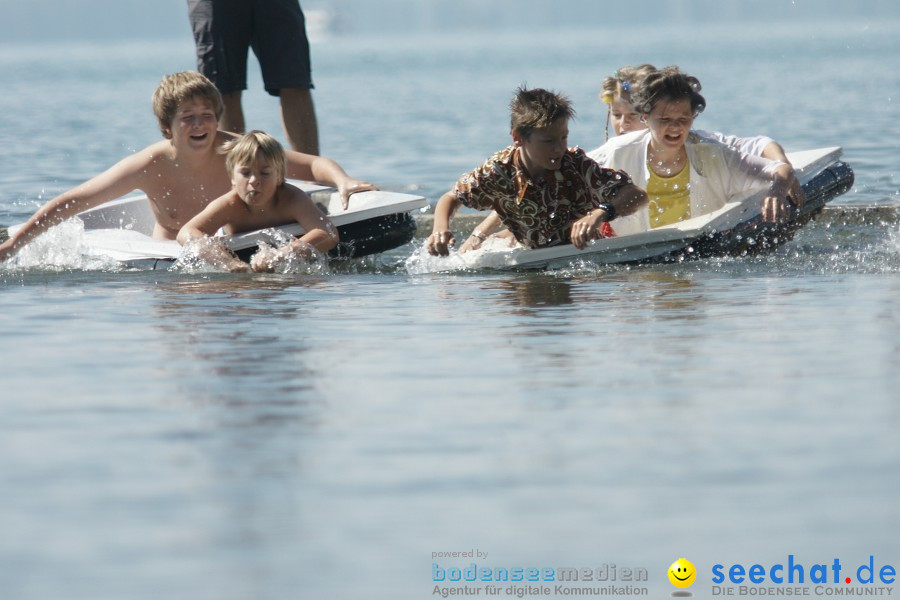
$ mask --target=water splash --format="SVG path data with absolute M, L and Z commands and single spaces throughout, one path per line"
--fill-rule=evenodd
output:
M 204 256 L 214 251 L 220 247 L 221 242 L 215 238 L 211 237 L 205 237 L 192 240 L 184 245 L 181 252 L 176 261 L 170 270 L 175 271 L 192 274 L 221 272 L 223 270 L 208 262 Z
M 404 262 L 404 266 L 409 274 L 421 274 L 447 272 L 458 272 L 509 268 L 512 264 L 512 260 L 516 255 L 524 250 L 522 246 L 510 247 L 506 239 L 488 238 L 480 248 L 463 253 L 452 250 L 448 257 L 434 256 L 430 255 L 423 244 L 415 248 L 413 252 Z
M 322 275 L 330 273 L 327 256 L 323 253 L 313 248 L 309 248 L 310 255 L 303 251 L 294 251 L 287 244 L 279 247 L 272 246 L 266 243 L 260 243 L 258 251 L 251 258 L 250 263 L 254 271 L 284 274 L 313 274 Z
M 894 212 L 884 211 L 887 216 L 879 219 L 864 211 L 845 214 L 838 209 L 810 223 L 798 232 L 793 240 L 772 251 L 754 256 L 721 257 L 692 260 L 690 252 L 678 255 L 672 262 L 634 265 L 608 265 L 593 261 L 588 257 L 573 257 L 570 263 L 545 271 L 555 277 L 588 277 L 628 271 L 659 270 L 681 272 L 717 274 L 736 277 L 764 275 L 780 276 L 828 275 L 854 273 L 865 274 L 900 274 L 900 225 Z M 481 249 L 461 254 L 452 251 L 449 257 L 431 257 L 422 245 L 417 245 L 401 266 L 410 274 L 445 273 L 511 269 L 514 256 L 522 249 L 512 249 L 485 244 Z
M 80 219 L 75 218 L 56 225 L 39 237 L 31 241 L 9 260 L 0 264 L 0 270 L 12 271 L 16 270 L 57 271 L 77 270 L 86 271 L 119 271 L 124 270 L 119 262 L 109 257 L 90 253 L 86 246 L 84 224 Z
M 322 275 L 330 273 L 327 255 L 309 246 L 301 250 L 294 250 L 290 245 L 293 239 L 290 235 L 276 229 L 268 229 L 260 232 L 266 241 L 260 242 L 258 249 L 251 258 L 247 271 L 263 272 L 283 274 L 311 274 Z M 223 269 L 210 263 L 206 257 L 216 253 L 221 247 L 221 240 L 214 237 L 206 237 L 193 240 L 184 246 L 172 269 L 191 274 L 198 273 L 221 272 Z

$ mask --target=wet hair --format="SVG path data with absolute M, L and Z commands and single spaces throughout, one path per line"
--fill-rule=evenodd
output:
M 706 105 L 704 97 L 700 94 L 701 86 L 697 78 L 683 73 L 676 67 L 672 66 L 650 73 L 639 81 L 632 96 L 632 104 L 637 112 L 645 115 L 650 113 L 660 101 L 679 101 L 685 99 L 689 99 L 694 118 L 704 110 Z
M 286 163 L 284 147 L 273 137 L 259 130 L 253 130 L 222 145 L 221 152 L 226 153 L 226 168 L 229 174 L 233 173 L 234 168 L 241 165 L 255 166 L 261 157 L 267 160 L 270 165 L 275 169 L 279 184 L 283 183 L 286 175 Z
M 224 106 L 221 94 L 210 80 L 196 71 L 185 71 L 168 75 L 164 77 L 154 92 L 152 97 L 153 111 L 158 120 L 162 134 L 167 139 L 171 139 L 172 135 L 171 129 L 179 104 L 197 97 L 203 99 L 209 103 L 216 114 L 216 118 L 220 119 L 224 111 Z
M 632 101 L 632 95 L 643 78 L 657 70 L 652 64 L 643 64 L 638 66 L 624 66 L 615 71 L 612 76 L 607 77 L 602 81 L 599 97 L 607 106 L 608 110 L 605 131 L 608 140 L 612 105 L 617 99 L 630 105 Z
M 509 106 L 511 117 L 511 132 L 517 134 L 523 139 L 528 139 L 534 129 L 548 127 L 560 118 L 571 119 L 576 115 L 568 98 L 558 93 L 538 88 L 530 89 L 523 85 L 518 88 Z

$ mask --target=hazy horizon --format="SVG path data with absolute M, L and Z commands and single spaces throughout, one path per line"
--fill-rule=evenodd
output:
M 712 0 L 638 0 L 629 4 L 629 14 L 638 16 L 629 23 L 617 22 L 622 13 L 594 0 L 568 0 L 561 9 L 536 0 L 361 0 L 301 1 L 306 12 L 325 11 L 330 15 L 331 28 L 339 34 L 406 32 L 410 34 L 443 30 L 490 29 L 548 31 L 578 27 L 606 28 L 671 22 L 681 28 L 696 23 L 746 23 L 791 26 L 802 26 L 823 21 L 871 20 L 873 24 L 900 18 L 900 7 L 892 0 L 863 0 L 854 4 L 838 0 L 759 0 L 753 4 Z M 0 38 L 5 42 L 35 42 L 75 40 L 94 41 L 133 39 L 190 39 L 186 0 L 157 0 L 141 2 L 124 2 L 116 0 L 0 0 L 4 18 L 0 23 Z

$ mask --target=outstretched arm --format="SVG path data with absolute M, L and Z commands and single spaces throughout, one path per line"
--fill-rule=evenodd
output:
M 783 150 L 776 142 L 770 142 L 762 153 L 768 156 L 746 154 L 727 146 L 724 150 L 726 168 L 731 172 L 730 187 L 726 193 L 727 195 L 743 193 L 752 188 L 762 180 L 767 180 L 771 183 L 769 189 L 761 204 L 761 216 L 765 222 L 775 222 L 789 216 L 788 199 L 792 199 L 794 204 L 799 207 L 805 200 L 805 195 Z M 777 158 L 780 160 L 772 160 L 768 157 Z
M 795 173 L 791 163 L 788 159 L 782 146 L 773 140 L 767 145 L 763 151 L 762 156 L 771 160 L 784 163 L 789 166 L 789 173 L 786 173 L 787 185 L 787 198 L 798 208 L 802 207 L 805 202 L 805 193 Z M 765 206 L 763 212 L 765 213 Z
M 445 256 L 449 255 L 449 250 L 455 242 L 455 238 L 449 228 L 451 219 L 460 206 L 460 203 L 455 192 L 451 191 L 444 194 L 436 204 L 433 227 L 433 231 L 427 240 L 426 247 L 429 254 Z
M 144 165 L 138 155 L 133 155 L 121 161 L 107 170 L 84 183 L 63 193 L 44 204 L 10 239 L 0 245 L 0 261 L 10 258 L 30 241 L 41 235 L 53 226 L 84 211 L 126 194 L 139 188 L 141 184 L 141 175 Z
M 762 213 L 765 220 L 775 220 L 787 215 L 788 210 L 786 200 L 790 201 L 799 208 L 805 203 L 805 193 L 782 146 L 777 141 L 765 136 L 742 138 L 717 134 L 710 134 L 721 136 L 717 138 L 730 147 L 742 153 L 758 156 L 773 161 L 786 164 L 788 169 L 780 169 L 769 173 L 776 183 L 762 207 Z
M 805 203 L 805 194 L 787 157 L 782 146 L 772 139 L 764 148 L 761 157 L 780 163 L 773 167 L 767 168 L 764 172 L 768 174 L 772 182 L 768 193 L 763 199 L 761 205 L 761 214 L 764 222 L 776 222 L 788 217 L 790 213 L 788 202 L 792 203 L 799 208 Z
M 374 185 L 367 182 L 351 178 L 336 161 L 326 157 L 310 155 L 292 151 L 286 151 L 287 176 L 291 178 L 328 184 L 336 186 L 340 194 L 343 208 L 347 209 L 349 205 L 349 198 L 351 194 L 362 191 L 379 189 Z
M 772 183 L 767 195 L 762 199 L 761 212 L 763 220 L 767 222 L 775 222 L 789 216 L 788 200 L 792 200 L 798 208 L 805 202 L 805 194 L 796 177 L 792 166 L 788 163 L 782 163 L 772 171 Z

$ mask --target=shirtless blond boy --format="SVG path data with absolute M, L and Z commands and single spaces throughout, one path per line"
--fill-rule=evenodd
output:
M 198 72 L 188 71 L 165 76 L 153 94 L 153 109 L 165 139 L 125 158 L 104 172 L 52 199 L 43 206 L 8 240 L 0 245 L 0 261 L 10 258 L 27 243 L 57 224 L 84 211 L 136 190 L 144 192 L 149 200 L 157 221 L 153 235 L 157 239 L 175 239 L 181 227 L 204 208 L 211 200 L 228 193 L 232 186 L 225 165 L 225 156 L 218 151 L 224 142 L 237 138 L 235 134 L 218 130 L 218 122 L 223 110 L 222 98 L 214 85 Z M 353 179 L 334 161 L 328 158 L 287 151 L 286 156 L 286 175 L 290 178 L 320 182 L 338 187 L 345 209 L 352 193 L 376 188 L 369 183 Z

